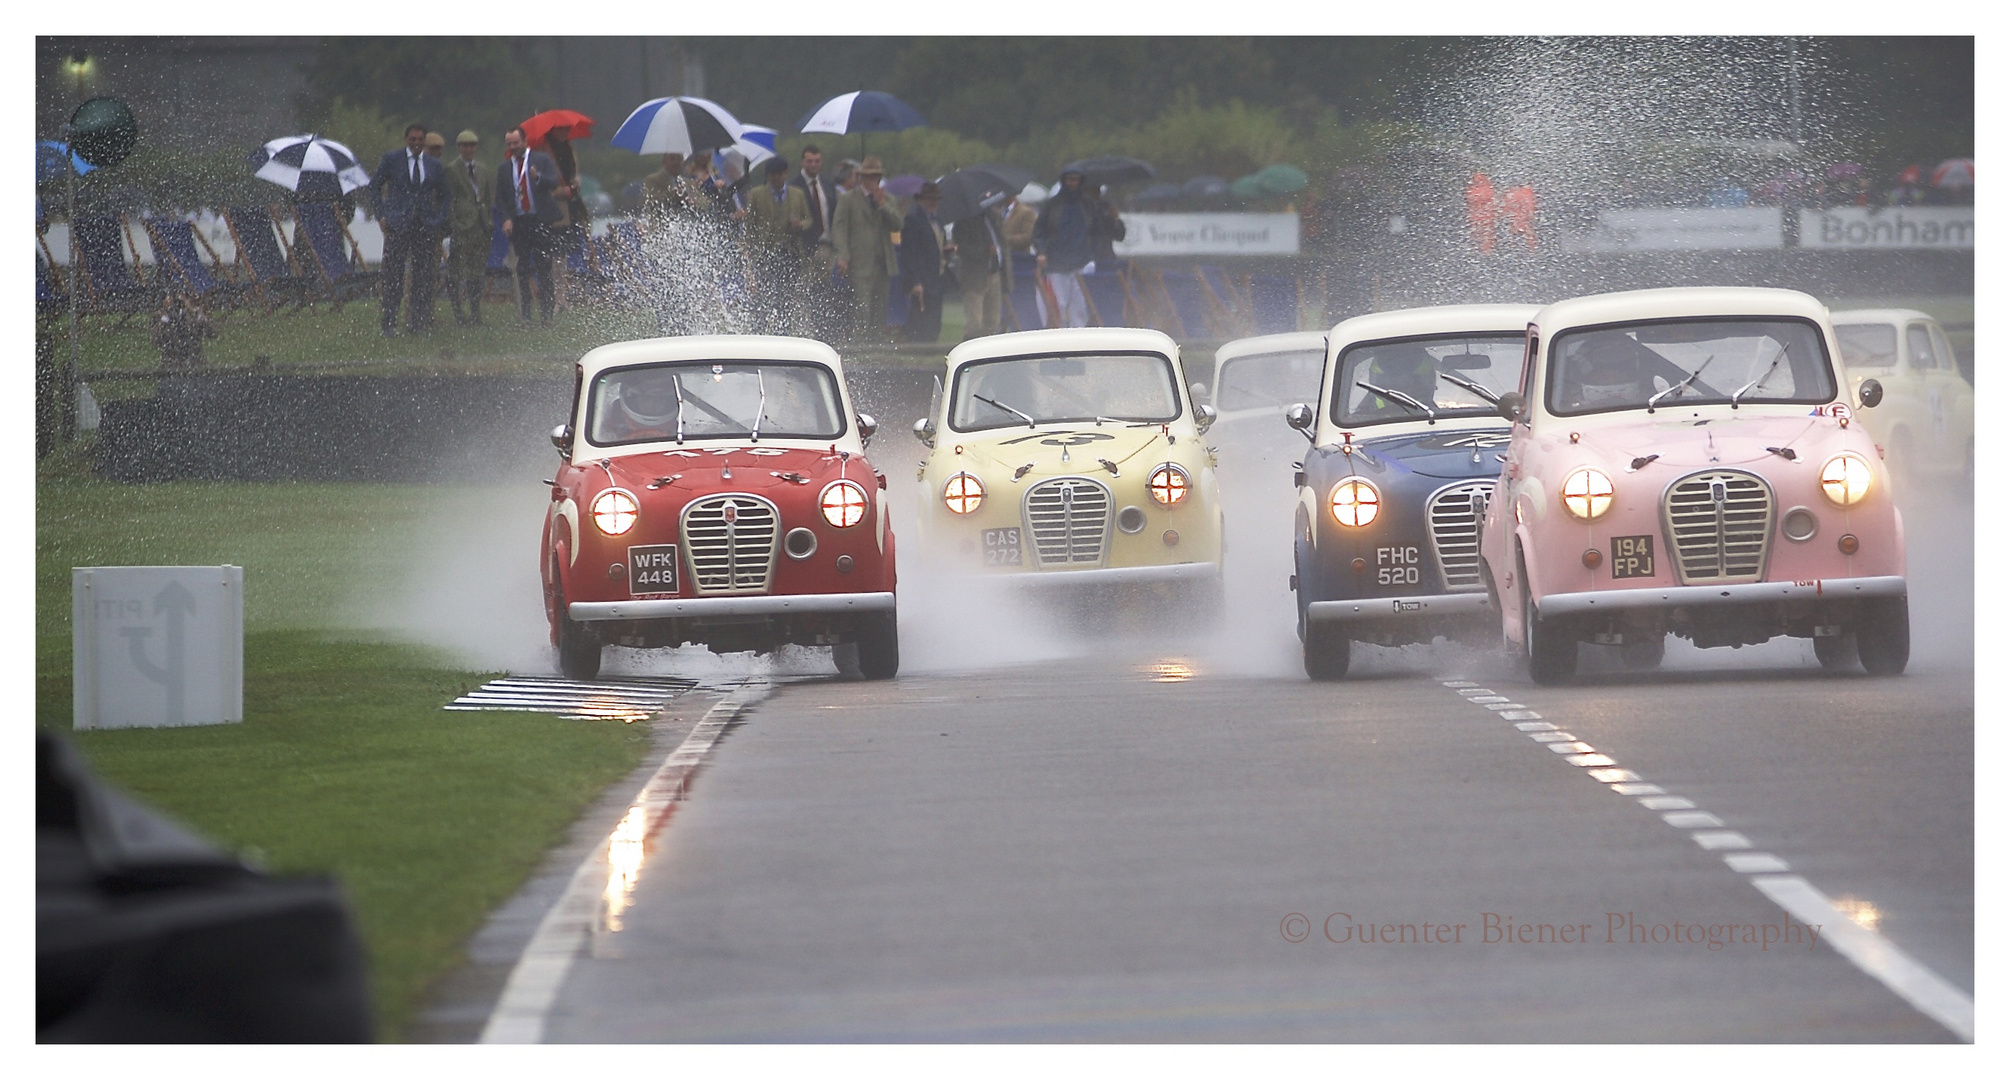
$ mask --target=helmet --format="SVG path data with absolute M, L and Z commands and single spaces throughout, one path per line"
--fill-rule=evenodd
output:
M 1370 356 L 1366 380 L 1384 388 L 1402 392 L 1429 404 L 1436 395 L 1437 371 L 1435 360 L 1423 347 L 1414 345 L 1394 345 L 1376 349 Z
M 1642 403 L 1651 392 L 1652 385 L 1636 351 L 1639 347 L 1629 340 L 1603 341 L 1594 339 L 1584 342 L 1585 346 L 1569 359 L 1569 380 L 1577 385 L 1577 401 L 1584 406 L 1597 406 Z
M 667 372 L 651 372 L 628 375 L 620 384 L 617 403 L 628 422 L 639 428 L 661 428 L 673 421 L 677 413 L 678 389 L 671 374 Z

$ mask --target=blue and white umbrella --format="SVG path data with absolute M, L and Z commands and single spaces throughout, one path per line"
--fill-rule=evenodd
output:
M 743 126 L 724 108 L 706 99 L 691 97 L 667 97 L 652 100 L 637 107 L 621 125 L 610 141 L 612 146 L 645 155 L 675 153 L 688 157 L 699 151 L 728 148 L 741 138 Z
M 306 198 L 333 199 L 370 184 L 370 175 L 358 162 L 355 154 L 343 144 L 311 134 L 280 137 L 270 141 L 251 154 L 250 163 L 256 176 L 291 190 Z
M 757 125 L 742 125 L 743 133 L 740 139 L 734 143 L 730 150 L 738 153 L 750 168 L 776 155 L 775 141 L 777 132 L 773 129 Z
M 869 132 L 890 132 L 925 125 L 926 121 L 913 107 L 890 94 L 876 91 L 854 91 L 828 100 L 805 116 L 798 124 L 799 131 L 841 134 Z
M 94 171 L 95 167 L 84 160 L 62 142 L 51 140 L 38 140 L 36 155 L 36 184 L 49 182 L 64 175 L 65 160 L 66 156 L 71 169 L 80 177 Z

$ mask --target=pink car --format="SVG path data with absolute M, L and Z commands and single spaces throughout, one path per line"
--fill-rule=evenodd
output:
M 1530 323 L 1520 388 L 1500 401 L 1514 425 L 1504 465 L 1480 538 L 1484 584 L 1502 614 L 1504 636 L 1526 655 L 1533 680 L 1550 684 L 1574 675 L 1580 642 L 1618 647 L 1628 667 L 1655 667 L 1670 633 L 1704 647 L 1753 645 L 1781 635 L 1812 638 L 1821 665 L 1834 670 L 1857 660 L 1872 674 L 1898 674 L 1910 658 L 1903 530 L 1881 455 L 1854 409 L 1875 407 L 1883 392 L 1867 379 L 1852 407 L 1827 309 L 1799 291 L 1744 288 L 1680 288 L 1617 293 L 1566 300 L 1541 309 Z

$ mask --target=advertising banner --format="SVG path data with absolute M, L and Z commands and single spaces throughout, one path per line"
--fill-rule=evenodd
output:
M 1123 257 L 1206 256 L 1258 256 L 1295 255 L 1299 253 L 1299 218 L 1293 213 L 1123 213 L 1127 237 L 1113 246 L 1116 254 Z
M 1670 208 L 1599 211 L 1597 229 L 1565 234 L 1564 249 L 1579 252 L 1756 249 L 1777 248 L 1783 246 L 1782 211 L 1769 207 L 1719 208 Z
M 1897 207 L 1874 209 L 1853 206 L 1829 209 L 1805 209 L 1800 211 L 1800 245 L 1805 248 L 1873 250 L 1878 249 L 1974 249 L 1974 207 Z

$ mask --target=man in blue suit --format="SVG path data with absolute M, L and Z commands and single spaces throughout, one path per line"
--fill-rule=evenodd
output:
M 440 237 L 449 221 L 450 197 L 439 162 L 425 151 L 427 128 L 414 123 L 405 130 L 405 149 L 386 152 L 370 183 L 384 237 L 381 329 L 385 338 L 394 336 L 408 269 L 411 276 L 411 299 L 408 311 L 408 332 L 418 333 L 430 328 L 434 285 L 439 271 L 437 255 Z
M 505 132 L 506 158 L 499 164 L 494 188 L 496 203 L 502 214 L 502 226 L 515 251 L 521 317 L 529 320 L 533 275 L 536 279 L 542 324 L 551 325 L 554 306 L 551 251 L 551 227 L 560 215 L 551 191 L 561 180 L 557 164 L 546 152 L 529 150 L 524 131 L 518 126 Z

